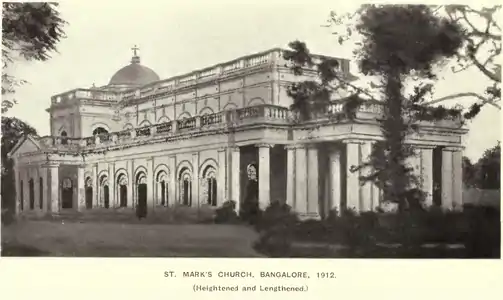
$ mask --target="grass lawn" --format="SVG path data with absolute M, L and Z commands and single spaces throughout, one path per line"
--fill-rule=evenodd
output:
M 37 221 L 33 220 L 20 222 L 7 226 L 2 226 L 2 256 L 46 256 L 91 257 L 261 257 L 253 248 L 253 243 L 257 237 L 253 229 L 240 225 L 190 224 L 177 225 L 173 224 L 127 224 L 88 222 L 84 223 L 49 221 Z

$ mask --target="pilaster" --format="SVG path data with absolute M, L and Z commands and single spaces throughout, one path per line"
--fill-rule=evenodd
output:
M 429 207 L 433 205 L 433 150 L 435 146 L 431 146 L 417 145 L 420 152 L 421 164 L 420 178 L 421 188 L 426 194 L 424 202 L 424 206 Z
M 39 211 L 43 210 L 42 209 L 41 207 L 40 190 L 40 174 L 38 166 L 37 168 L 33 168 L 32 173 L 33 171 L 32 175 L 34 188 L 34 210 Z
M 93 198 L 92 202 L 93 204 L 93 208 L 95 208 L 99 207 L 99 199 L 98 174 L 98 166 L 95 162 L 92 167 L 92 180 L 93 194 Z
M 176 165 L 176 157 L 175 155 L 171 155 L 168 159 L 168 166 L 170 171 L 169 174 L 169 182 L 168 195 L 169 193 L 168 205 L 173 204 L 171 205 L 175 205 L 178 203 L 177 200 L 176 196 L 177 190 L 176 178 L 177 174 Z
M 109 207 L 114 209 L 117 205 L 116 204 L 116 187 L 115 168 L 115 163 L 111 161 L 108 165 L 109 175 L 109 183 L 108 181 L 109 187 Z
M 45 214 L 46 213 L 50 211 L 50 205 L 48 200 L 49 192 L 48 172 L 47 168 L 43 167 L 42 167 L 38 170 L 40 170 L 40 175 L 42 179 L 42 200 L 41 198 L 42 204 L 42 210 Z
M 373 193 L 373 182 L 367 181 L 360 187 L 361 191 L 360 198 L 361 196 L 361 210 L 365 212 L 373 210 L 373 203 L 372 199 Z M 361 144 L 361 156 L 360 163 L 366 162 L 371 158 L 372 146 L 371 142 L 365 142 Z M 361 169 L 361 175 L 367 176 L 370 175 L 373 170 L 371 166 Z
M 196 206 L 198 207 L 201 205 L 200 200 L 199 190 L 201 183 L 201 181 L 199 169 L 199 153 L 197 152 L 192 154 L 193 175 L 192 194 L 192 206 Z
M 232 147 L 231 149 L 230 147 L 231 155 L 232 159 L 231 160 L 232 165 L 231 176 L 232 177 L 231 182 L 231 196 L 232 194 L 231 200 L 234 200 L 236 203 L 236 210 L 239 215 L 240 207 L 240 155 L 240 151 L 239 147 Z
M 21 200 L 22 198 L 20 194 L 21 193 L 20 182 L 19 162 L 15 158 L 14 163 L 14 167 L 15 187 L 15 202 L 14 209 L 15 215 L 18 215 L 21 211 Z
M 147 207 L 149 207 L 154 208 L 155 204 L 154 199 L 154 187 L 153 185 L 154 181 L 153 158 L 151 157 L 147 159 L 147 166 L 146 164 L 147 172 L 146 176 L 147 194 Z
M 48 168 L 50 177 L 50 194 L 51 212 L 54 213 L 59 213 L 61 208 L 59 196 L 60 185 L 59 182 L 59 164 L 48 164 L 44 167 Z
M 217 195 L 217 206 L 221 206 L 227 199 L 227 195 L 226 193 L 227 187 L 226 172 L 227 168 L 226 149 L 222 148 L 218 150 L 218 175 L 217 184 L 218 188 Z
M 452 176 L 453 186 L 452 190 L 453 194 L 453 208 L 456 210 L 462 210 L 463 206 L 463 199 L 462 192 L 463 194 L 462 171 L 462 150 L 458 148 L 452 150 L 452 164 L 453 172 Z
M 132 208 L 134 207 L 135 200 L 134 199 L 134 187 L 135 183 L 134 174 L 134 162 L 131 158 L 131 160 L 127 161 L 127 170 L 128 176 L 127 174 L 128 179 L 127 184 L 127 196 L 128 200 L 127 203 L 127 207 Z
M 77 207 L 78 211 L 82 211 L 85 210 L 86 206 L 85 201 L 85 175 L 84 173 L 85 169 L 85 165 L 79 165 L 77 168 Z
M 441 205 L 443 209 L 451 209 L 453 205 L 453 163 L 453 157 L 451 149 L 446 148 L 442 150 L 442 178 L 441 182 L 442 188 L 441 186 L 442 196 L 441 194 L 442 201 Z

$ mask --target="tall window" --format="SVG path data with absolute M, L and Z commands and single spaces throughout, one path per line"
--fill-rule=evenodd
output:
M 30 210 L 33 210 L 35 207 L 35 200 L 34 185 L 34 181 L 35 180 L 31 179 L 29 181 L 29 196 L 30 206 Z
M 65 145 L 68 144 L 67 132 L 66 131 L 62 131 L 60 135 L 61 137 L 61 144 Z
M 213 206 L 217 206 L 217 190 L 216 171 L 214 167 L 212 166 L 207 166 L 203 173 L 204 182 L 203 180 L 204 187 L 203 185 L 204 197 L 206 204 Z
M 20 190 L 19 188 L 20 194 L 20 209 L 23 210 L 24 208 L 24 187 L 23 180 L 20 180 Z
M 180 193 L 180 198 L 179 202 L 183 204 L 184 205 L 191 206 L 192 204 L 192 188 L 191 190 L 192 183 L 191 174 L 189 169 L 188 168 L 184 168 L 180 173 L 179 179 Z

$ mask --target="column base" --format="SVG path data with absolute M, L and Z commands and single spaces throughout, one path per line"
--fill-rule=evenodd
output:
M 321 215 L 318 213 L 298 213 L 298 217 L 300 221 L 313 220 L 321 220 Z

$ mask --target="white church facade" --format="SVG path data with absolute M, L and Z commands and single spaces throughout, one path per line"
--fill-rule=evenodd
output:
M 42 137 L 26 136 L 10 153 L 15 165 L 17 214 L 56 214 L 66 211 L 81 211 L 99 208 L 143 209 L 146 214 L 162 207 L 177 205 L 218 207 L 228 200 L 236 200 L 238 210 L 249 197 L 247 187 L 256 178 L 258 189 L 256 197 L 262 210 L 272 201 L 284 201 L 302 216 L 316 218 L 326 216 L 331 209 L 350 208 L 360 212 L 374 210 L 384 201 L 379 188 L 372 183 L 360 184 L 358 172 L 349 172 L 350 167 L 364 162 L 370 153 L 372 143 L 382 138 L 376 116 L 381 113 L 381 104 L 369 101 L 360 107 L 355 121 L 337 121 L 329 116 L 341 110 L 344 98 L 342 94 L 327 107 L 326 114 L 306 123 L 293 121 L 289 110 L 292 100 L 287 94 L 287 88 L 292 82 L 308 78 L 295 76 L 287 66 L 280 48 L 244 57 L 162 81 L 153 70 L 141 65 L 136 49 L 131 63 L 118 71 L 105 86 L 73 90 L 53 96 L 49 111 L 51 135 Z M 417 155 L 409 161 L 421 179 L 421 188 L 428 192 L 427 203 L 449 209 L 462 205 L 462 137 L 467 131 L 456 122 L 422 123 L 418 133 L 408 137 L 407 142 L 414 145 Z M 350 76 L 349 61 L 340 58 L 340 68 Z M 249 172 L 257 174 L 251 180 Z

